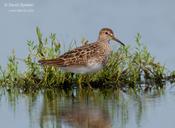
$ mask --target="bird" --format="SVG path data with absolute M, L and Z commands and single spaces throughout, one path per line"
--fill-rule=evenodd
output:
M 110 46 L 110 41 L 115 41 L 119 43 L 123 46 L 125 46 L 126 45 L 122 42 L 115 36 L 113 31 L 109 28 L 102 28 L 99 32 L 99 34 L 97 39 L 95 42 L 86 44 L 84 45 L 71 50 L 55 58 L 51 59 L 42 59 L 38 61 L 41 65 L 45 65 L 58 67 L 62 70 L 73 73 L 80 74 L 93 73 L 98 71 L 104 68 L 108 61 L 108 59 L 112 50 Z

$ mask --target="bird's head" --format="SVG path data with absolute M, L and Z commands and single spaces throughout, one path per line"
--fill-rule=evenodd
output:
M 102 28 L 99 33 L 99 35 L 98 40 L 103 41 L 105 41 L 110 42 L 108 41 L 113 40 L 121 44 L 121 45 L 125 46 L 125 44 L 120 41 L 114 34 L 112 30 L 109 28 Z

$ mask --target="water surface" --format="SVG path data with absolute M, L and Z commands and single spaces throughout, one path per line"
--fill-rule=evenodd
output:
M 127 93 L 122 92 L 117 90 L 113 91 L 112 90 L 100 91 L 96 90 L 83 92 L 76 90 L 71 91 L 47 90 L 32 94 L 20 94 L 16 92 L 8 92 L 1 89 L 0 112 L 0 121 L 1 127 L 12 128 L 17 128 L 21 127 L 30 128 L 91 128 L 153 128 L 157 127 L 162 128 L 168 127 L 169 128 L 173 128 L 175 120 L 174 116 L 175 114 L 174 108 L 175 104 L 175 89 L 166 89 L 168 90 L 152 91 L 153 92 L 134 94 L 132 91 Z

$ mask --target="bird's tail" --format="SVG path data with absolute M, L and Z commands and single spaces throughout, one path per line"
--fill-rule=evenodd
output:
M 38 61 L 41 65 L 45 65 L 54 66 L 58 65 L 58 60 L 54 59 L 49 59 L 45 60 L 43 59 Z

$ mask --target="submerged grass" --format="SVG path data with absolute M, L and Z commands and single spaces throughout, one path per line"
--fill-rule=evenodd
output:
M 137 33 L 136 40 L 136 47 L 137 48 L 133 49 L 129 46 L 121 47 L 116 51 L 111 53 L 109 61 L 104 69 L 98 72 L 91 74 L 84 74 L 86 75 L 76 74 L 72 75 L 71 73 L 61 71 L 58 68 L 45 66 L 45 68 L 38 64 L 38 60 L 44 58 L 53 58 L 59 55 L 60 53 L 61 44 L 56 40 L 56 34 L 51 33 L 49 37 L 43 38 L 40 30 L 37 26 L 36 32 L 38 39 L 37 43 L 31 40 L 27 41 L 27 45 L 29 53 L 23 60 L 26 66 L 26 70 L 23 72 L 19 72 L 19 61 L 16 56 L 14 50 L 8 60 L 7 68 L 5 70 L 0 67 L 0 85 L 9 89 L 15 88 L 19 88 L 25 91 L 32 91 L 47 88 L 71 88 L 78 80 L 81 84 L 83 88 L 89 86 L 100 89 L 107 88 L 119 88 L 125 90 L 131 88 L 135 90 L 139 90 L 141 89 L 146 91 L 153 88 L 158 89 L 163 88 L 165 84 L 165 80 L 173 80 L 174 76 L 175 76 L 173 71 L 168 78 L 166 74 L 165 66 L 156 61 L 153 56 L 152 57 L 147 48 L 141 43 L 141 35 Z M 82 45 L 83 44 L 88 42 L 82 41 Z

